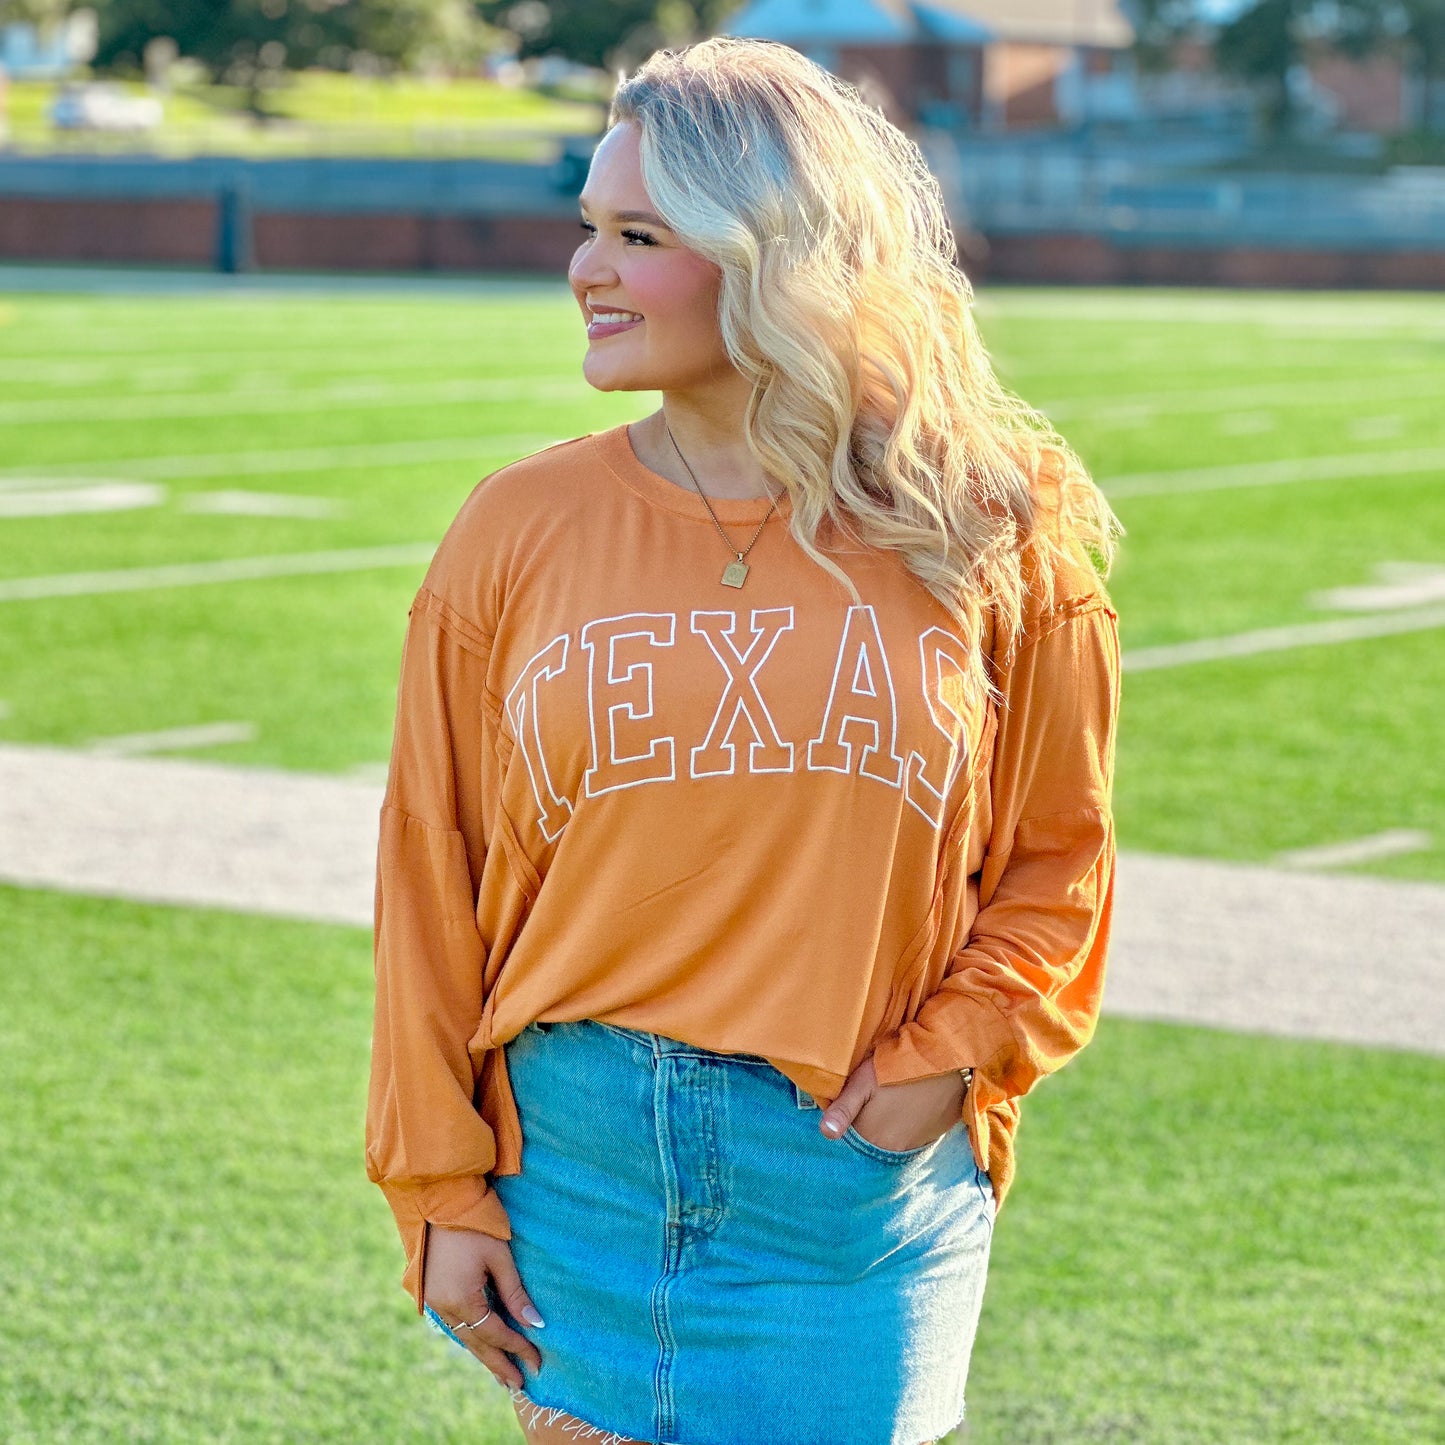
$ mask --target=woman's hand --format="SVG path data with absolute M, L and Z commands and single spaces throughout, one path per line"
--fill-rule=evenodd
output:
M 535 1344 L 509 1326 L 487 1295 L 489 1277 L 496 1295 L 510 1315 L 540 1328 L 544 1322 L 523 1287 L 507 1241 L 476 1231 L 429 1224 L 423 1290 L 425 1302 L 438 1314 L 503 1386 L 511 1390 L 523 1389 L 524 1377 L 509 1355 L 514 1354 L 531 1361 L 534 1372 L 541 1370 L 541 1355 Z M 486 1318 L 472 1330 L 467 1324 Z
M 892 1085 L 878 1085 L 871 1055 L 851 1074 L 836 1099 L 826 1109 L 820 1126 L 829 1137 L 838 1138 L 851 1123 L 863 1138 L 881 1148 L 898 1152 L 917 1149 L 939 1138 L 960 1121 L 967 1085 L 962 1073 L 954 1072 Z M 827 1127 L 836 1121 L 836 1131 Z

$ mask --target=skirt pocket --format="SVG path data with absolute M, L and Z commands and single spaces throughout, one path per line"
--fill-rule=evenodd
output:
M 917 1158 L 936 1146 L 944 1136 L 907 1150 L 890 1150 L 874 1143 L 861 1135 L 854 1126 L 849 1125 L 842 1138 L 855 1152 L 881 1163 L 896 1165 Z M 817 1110 L 819 1106 L 802 1087 L 794 1083 L 797 1104 L 799 1108 Z

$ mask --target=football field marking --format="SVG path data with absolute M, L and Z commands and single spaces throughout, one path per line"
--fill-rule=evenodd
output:
M 85 422 L 158 420 L 166 418 L 301 413 L 384 407 L 456 405 L 470 403 L 580 400 L 586 393 L 586 384 L 580 376 L 562 381 L 503 381 L 463 378 L 423 382 L 345 381 L 308 389 L 286 388 L 220 393 L 210 391 L 81 398 L 49 398 L 0 404 L 0 424 L 11 426 L 60 423 L 68 426 Z
M 42 487 L 68 485 L 76 478 L 125 471 L 142 478 L 173 480 L 232 475 L 266 475 L 474 460 L 480 464 L 496 457 L 514 457 L 566 441 L 550 433 L 529 433 L 393 442 L 160 455 L 55 463 L 65 471 L 52 476 L 32 465 L 23 471 L 0 469 L 0 492 L 11 486 Z M 1133 473 L 1098 478 L 1110 499 L 1392 476 L 1407 476 L 1445 470 L 1445 447 L 1350 453 Z
M 207 747 L 227 743 L 242 743 L 254 741 L 258 730 L 253 722 L 217 722 L 155 731 L 111 736 L 92 740 L 85 747 L 89 753 L 106 756 L 135 756 L 149 753 Z
M 1237 488 L 1261 487 L 1389 476 L 1405 476 L 1445 470 L 1445 448 L 1432 448 L 1339 454 L 1197 468 L 1122 474 L 1099 479 L 1099 484 L 1110 499 L 1142 496 L 1169 495 Z
M 1347 611 L 1375 611 L 1422 606 L 1445 601 L 1445 566 L 1430 564 L 1387 562 L 1375 566 L 1375 584 L 1339 587 L 1317 593 L 1311 598 L 1312 606 Z
M 1125 651 L 1120 662 L 1124 671 L 1139 672 L 1334 643 L 1344 643 L 1390 635 L 1445 627 L 1445 604 L 1441 605 L 1279 627 Z
M 92 387 L 107 389 L 120 380 L 140 389 L 193 391 L 205 386 L 223 386 L 230 389 L 260 385 L 274 389 L 279 377 L 331 373 L 336 380 L 359 371 L 358 380 L 368 378 L 377 363 L 375 355 L 340 353 L 335 344 L 302 346 L 279 343 L 267 347 L 238 345 L 221 351 L 186 353 L 189 359 L 178 363 L 175 347 L 168 347 L 165 361 L 157 361 L 154 349 L 135 352 L 129 357 L 107 352 L 105 361 L 85 356 L 62 360 L 53 355 L 20 356 L 9 354 L 0 359 L 0 381 L 69 388 Z M 443 350 L 432 339 L 421 345 L 386 344 L 386 362 L 394 370 L 455 372 L 459 365 L 482 367 L 488 361 L 484 349 L 469 353 L 443 339 Z M 252 360 L 265 362 L 265 370 L 236 372 L 237 363 Z M 564 381 L 572 374 L 551 372 L 534 375 L 531 380 Z
M 27 485 L 66 484 L 76 476 L 125 470 L 143 478 L 175 480 L 239 474 L 260 475 L 421 464 L 450 461 L 482 461 L 502 456 L 511 457 L 552 445 L 562 439 L 547 433 L 533 433 L 490 436 L 473 436 L 387 443 L 370 443 L 181 454 L 58 463 L 65 471 L 50 479 L 30 466 L 23 474 Z M 0 489 L 22 474 L 0 469 Z
M 294 518 L 324 520 L 339 517 L 345 511 L 342 502 L 329 498 L 239 490 L 189 493 L 181 502 L 182 510 L 193 513 L 204 514 Z
M 1421 298 L 1355 294 L 1343 303 L 1335 297 L 1260 296 L 1216 291 L 1193 296 L 1085 288 L 1075 291 L 1057 289 L 993 291 L 980 289 L 975 307 L 981 314 L 1055 321 L 1062 319 L 1095 321 L 1123 327 L 1138 321 L 1182 322 L 1212 327 L 1240 324 L 1278 334 L 1296 332 L 1312 337 L 1320 330 L 1337 330 L 1353 338 L 1369 327 L 1383 333 L 1430 336 L 1445 333 L 1445 309 L 1421 304 Z
M 160 505 L 166 498 L 166 488 L 155 484 L 127 481 L 95 482 L 77 486 L 56 485 L 55 479 L 37 478 L 33 486 L 27 487 L 19 480 L 0 481 L 0 518 L 17 518 L 70 515 L 143 509 Z
M 437 543 L 418 543 L 368 548 L 236 558 L 210 562 L 0 580 L 0 602 L 19 601 L 333 573 L 429 564 Z M 1445 604 L 1252 631 L 1126 651 L 1121 658 L 1122 670 L 1137 672 L 1444 627 Z
M 1309 870 L 1351 866 L 1426 850 L 1432 846 L 1432 836 L 1423 830 L 1395 829 L 1357 839 L 1285 851 L 1277 855 L 1275 861 L 1282 866 Z
M 1221 434 L 1238 436 L 1262 434 L 1276 429 L 1278 425 L 1278 418 L 1272 412 L 1241 412 L 1225 412 L 1218 418 L 1217 427 Z
M 214 583 L 349 572 L 382 568 L 420 566 L 430 562 L 438 545 L 432 542 L 315 552 L 252 556 L 208 562 L 16 578 L 0 580 L 0 602 L 203 585 Z
M 1399 413 L 1355 418 L 1349 423 L 1348 432 L 1352 440 L 1372 441 L 1387 440 L 1400 434 L 1404 426 L 1404 418 Z
M 1145 406 L 1164 416 L 1203 412 L 1257 409 L 1266 407 L 1354 405 L 1368 399 L 1391 401 L 1407 398 L 1437 398 L 1445 388 L 1445 377 L 1438 369 L 1369 385 L 1357 378 L 1195 389 L 1139 394 L 1100 394 L 1064 397 L 1034 404 L 1053 421 L 1070 420 L 1106 421 L 1115 414 L 1132 415 Z

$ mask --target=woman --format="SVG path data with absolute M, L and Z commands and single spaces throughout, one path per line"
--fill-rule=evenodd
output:
M 1116 620 L 1089 554 L 1106 567 L 1117 524 L 1071 451 L 991 376 L 937 189 L 914 146 L 848 87 L 789 49 L 763 42 L 716 40 L 653 57 L 620 88 L 581 197 L 583 237 L 569 275 L 588 335 L 584 377 L 600 391 L 661 391 L 662 407 L 638 422 L 556 445 L 485 478 L 444 538 L 410 613 L 378 861 L 376 1020 L 367 1164 L 394 1209 L 409 1255 L 405 1286 L 510 1391 L 527 1438 L 711 1445 L 921 1445 L 958 1424 L 996 1207 L 1011 1182 L 1019 1097 L 1089 1040 L 1098 1011 L 1114 869 L 1110 793 L 1118 679 Z

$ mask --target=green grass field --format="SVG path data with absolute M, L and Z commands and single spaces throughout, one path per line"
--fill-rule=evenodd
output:
M 9 1148 L 1 1179 L 0 1437 L 13 1441 L 518 1441 L 504 1393 L 410 1314 L 389 1214 L 362 1172 L 360 1134 L 369 1022 L 370 940 L 365 931 L 0 887 L 0 1114 Z M 544 443 L 642 414 L 655 398 L 596 395 L 579 379 L 580 323 L 560 283 L 500 283 L 435 294 L 0 295 L 0 742 L 82 746 L 117 735 L 244 721 L 254 736 L 186 756 L 373 777 L 387 756 L 401 634 L 423 563 L 261 580 L 19 599 L 17 580 L 435 541 L 479 476 Z M 1225 661 L 1174 661 L 1126 675 L 1116 803 L 1123 847 L 1259 862 L 1291 849 L 1414 829 L 1424 845 L 1347 871 L 1445 882 L 1445 790 L 1439 573 L 1445 573 L 1445 297 L 998 290 L 981 298 L 982 329 L 1006 380 L 1055 419 L 1103 483 L 1130 532 L 1111 582 L 1127 654 L 1286 627 L 1285 646 Z M 1027 1105 L 1019 1181 L 1001 1220 L 971 1383 L 971 1442 L 1413 1441 L 1445 1436 L 1442 1353 L 1445 1061 L 1106 1019 L 1095 1044 Z M 1307 646 L 1319 623 L 1393 617 L 1412 630 Z M 1320 594 L 1383 587 L 1368 606 Z
M 259 124 L 247 111 L 247 94 L 243 88 L 193 81 L 177 84 L 163 97 L 164 117 L 160 127 L 143 134 L 63 131 L 50 124 L 49 107 L 59 87 L 51 81 L 17 81 L 10 84 L 8 143 L 22 153 L 153 151 L 164 155 L 227 154 L 266 157 L 313 154 L 348 155 L 469 155 L 535 161 L 551 159 L 561 135 L 597 133 L 602 127 L 602 105 L 561 99 L 483 79 L 372 78 L 317 69 L 282 73 L 284 83 L 265 92 L 264 104 L 269 120 Z M 132 95 L 154 94 L 143 81 L 111 82 Z

